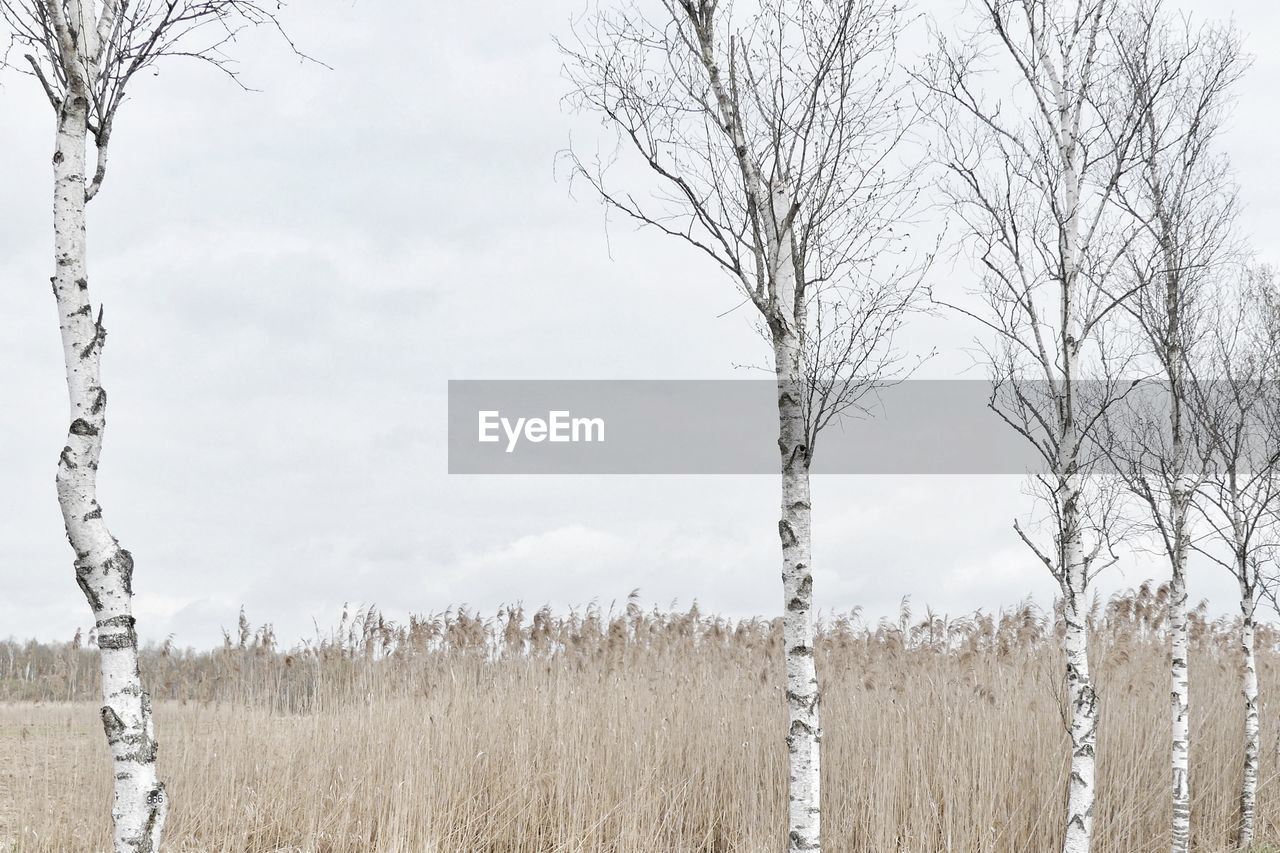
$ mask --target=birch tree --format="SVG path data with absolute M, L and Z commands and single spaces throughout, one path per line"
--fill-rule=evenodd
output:
M 779 525 L 784 593 L 784 642 L 789 764 L 787 845 L 790 851 L 820 851 L 821 721 L 814 647 L 810 469 L 819 432 L 841 414 L 860 406 L 864 394 L 908 368 L 893 338 L 919 294 L 919 267 L 905 251 L 915 173 L 894 161 L 912 118 L 896 76 L 894 47 L 906 21 L 898 5 L 884 0 L 768 0 L 732 9 L 714 0 L 663 0 L 655 4 L 595 8 L 575 28 L 574 40 L 562 46 L 572 87 L 571 104 L 597 115 L 617 137 L 620 166 L 638 165 L 644 177 L 629 183 L 611 161 L 568 154 L 575 177 L 589 183 L 611 212 L 685 242 L 725 273 L 755 311 L 772 352 L 782 488 Z
M 982 275 L 972 301 L 937 300 L 981 324 L 990 335 L 983 344 L 995 389 L 990 405 L 1013 431 L 1037 450 L 1045 466 L 1030 482 L 1046 508 L 1047 543 L 1036 531 L 1015 521 L 1015 532 L 1053 576 L 1060 590 L 1071 759 L 1062 850 L 1083 853 L 1091 847 L 1098 707 L 1088 653 L 1090 582 L 1111 561 L 1110 535 L 1114 505 L 1096 474 L 1100 464 L 1095 444 L 1103 414 L 1124 392 L 1124 354 L 1109 346 L 1106 330 L 1117 308 L 1129 295 L 1114 288 L 1131 229 L 1116 205 L 1119 182 L 1130 165 L 1139 109 L 1116 93 L 1118 62 L 1111 33 L 1116 4 L 1100 0 L 983 0 L 974 4 L 974 32 L 959 39 L 939 35 L 927 71 L 919 78 L 931 95 L 930 114 L 937 126 L 937 158 L 946 173 L 940 190 Z
M 1124 302 L 1155 365 L 1154 401 L 1149 393 L 1131 397 L 1140 402 L 1125 413 L 1128 429 L 1108 446 L 1134 495 L 1140 500 L 1172 571 L 1167 602 L 1171 651 L 1171 850 L 1186 853 L 1190 845 L 1190 710 L 1187 561 L 1192 535 L 1191 505 L 1206 463 L 1190 401 L 1188 362 L 1207 331 L 1205 307 L 1232 259 L 1236 199 L 1226 160 L 1214 149 L 1233 87 L 1245 67 L 1238 36 L 1227 27 L 1193 27 L 1187 19 L 1168 15 L 1159 0 L 1135 4 L 1116 36 L 1122 66 L 1121 89 L 1143 111 L 1134 146 L 1135 166 L 1117 198 L 1139 227 L 1124 256 L 1133 295 Z
M 149 696 L 143 686 L 138 665 L 138 641 L 132 607 L 134 558 L 112 535 L 97 496 L 97 477 L 106 423 L 107 398 L 100 364 L 107 336 L 102 305 L 94 302 L 88 272 L 86 206 L 103 187 L 115 120 L 135 78 L 167 56 L 199 59 L 235 77 L 224 52 L 242 28 L 264 25 L 279 29 L 275 15 L 281 4 L 233 0 L 0 0 L 0 14 L 10 31 L 10 62 L 39 83 L 54 113 L 53 190 L 54 274 L 50 280 L 57 305 L 71 416 L 56 475 L 57 492 L 68 539 L 74 551 L 76 579 L 93 612 L 101 664 L 103 699 L 100 715 L 112 757 L 114 846 L 116 853 L 142 853 L 159 850 L 170 800 L 156 770 L 157 744 Z M 94 150 L 92 174 L 88 160 L 90 139 Z
M 1210 461 L 1203 484 L 1196 494 L 1196 506 L 1212 533 L 1195 541 L 1196 550 L 1229 571 L 1238 583 L 1241 618 L 1241 684 L 1244 755 L 1239 795 L 1238 847 L 1247 848 L 1255 838 L 1260 733 L 1255 645 L 1256 607 L 1265 594 L 1274 598 L 1274 580 L 1264 568 L 1275 555 L 1280 494 L 1280 293 L 1270 269 L 1255 268 L 1248 273 L 1243 287 L 1233 294 L 1223 292 L 1225 306 L 1216 315 L 1205 356 L 1197 360 L 1204 380 L 1196 382 L 1191 402 L 1205 426 L 1203 431 Z

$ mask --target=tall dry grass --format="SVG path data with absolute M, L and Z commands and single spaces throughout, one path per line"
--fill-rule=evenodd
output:
M 344 618 L 339 630 L 300 649 L 278 652 L 269 628 L 253 631 L 247 622 L 215 653 L 151 649 L 144 660 L 158 703 L 162 769 L 173 793 L 170 851 L 412 851 L 532 853 L 542 851 L 770 851 L 783 848 L 785 755 L 778 622 L 731 622 L 697 613 L 644 612 L 633 603 L 614 615 L 594 609 L 564 617 L 509 609 L 490 619 L 457 612 L 393 625 L 371 611 Z M 1053 618 L 1029 607 L 949 621 L 931 614 L 865 627 L 852 615 L 827 622 L 818 648 L 824 686 L 826 850 L 833 851 L 1057 851 L 1067 764 L 1059 656 Z M 86 647 L 0 644 L 0 835 L 15 851 L 107 850 L 108 766 L 95 706 L 94 652 Z M 1095 658 L 1102 704 L 1096 851 L 1141 853 L 1167 849 L 1167 677 L 1162 592 L 1146 586 L 1095 613 Z M 1234 625 L 1194 621 L 1193 688 L 1195 850 L 1229 851 L 1241 754 Z M 1265 740 L 1259 810 L 1264 837 L 1276 837 L 1280 805 L 1275 722 L 1278 633 L 1266 629 L 1259 658 Z

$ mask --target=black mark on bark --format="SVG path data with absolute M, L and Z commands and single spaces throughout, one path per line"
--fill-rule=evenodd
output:
M 132 596 L 131 580 L 134 568 L 134 561 L 130 552 L 120 547 L 113 557 L 106 562 L 103 567 L 104 573 L 114 570 L 119 572 L 126 595 Z
M 104 705 L 101 709 L 101 716 L 106 736 L 108 743 L 114 745 L 124 734 L 125 730 L 125 726 L 123 722 L 113 709 L 109 706 Z
M 89 342 L 80 352 L 80 358 L 88 358 L 96 348 L 99 352 L 105 344 L 107 333 L 103 323 L 103 307 L 100 306 L 97 320 L 95 322 L 95 326 L 93 338 Z
M 98 631 L 98 638 L 97 643 L 100 649 L 120 649 L 136 647 L 137 641 L 134 616 L 123 615 L 102 620 L 97 623 Z
M 791 524 L 785 519 L 779 521 L 778 529 L 783 548 L 792 547 L 798 542 Z
M 90 576 L 92 571 L 91 567 L 85 565 L 78 561 L 76 565 L 76 573 L 77 583 L 89 604 L 91 608 L 95 613 L 101 609 L 101 600 L 97 593 L 93 588 L 90 581 Z

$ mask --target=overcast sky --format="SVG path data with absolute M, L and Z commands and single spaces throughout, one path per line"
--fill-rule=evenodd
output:
M 452 378 L 736 378 L 767 355 L 728 280 L 683 246 L 605 219 L 588 193 L 571 193 L 555 155 L 569 143 L 590 144 L 597 127 L 561 108 L 564 84 L 554 43 L 583 3 L 540 0 L 482 14 L 468 4 L 310 0 L 286 12 L 295 41 L 333 68 L 300 63 L 269 38 L 254 36 L 239 45 L 247 94 L 201 67 L 169 64 L 158 77 L 139 80 L 117 121 L 108 183 L 90 209 L 90 276 L 110 333 L 104 361 L 111 408 L 99 488 L 108 523 L 136 560 L 136 610 L 143 639 L 207 645 L 244 605 L 252 622 L 271 621 L 289 642 L 336 623 L 344 603 L 377 603 L 396 616 L 457 606 L 608 604 L 639 588 L 646 602 L 689 604 L 736 616 L 780 612 L 776 477 L 450 477 L 446 471 L 446 381 Z M 9 73 L 0 89 L 0 578 L 0 636 L 66 639 L 92 619 L 76 584 L 52 480 L 68 416 L 55 311 L 49 288 L 52 113 L 34 81 Z M 952 614 L 1052 596 L 1053 583 L 1012 533 L 1010 520 L 1029 508 L 1018 478 L 830 478 L 815 481 L 815 601 L 826 612 L 860 606 L 873 616 L 894 612 L 902 595 Z M 1234 14 L 1256 59 L 1225 141 L 1243 185 L 1245 230 L 1266 258 L 1279 223 L 1275 116 L 1280 114 L 1280 9 L 1262 1 L 1182 4 L 1200 14 Z M 953 354 L 929 364 L 927 376 L 957 376 L 970 362 L 954 353 L 979 331 L 958 321 L 920 320 L 908 340 Z M 1226 611 L 1233 589 L 1219 568 L 1197 566 L 1191 590 Z M 1103 588 L 1128 587 L 1160 572 L 1158 561 L 1129 560 L 1112 571 Z M 954 287 L 973 282 L 971 270 L 947 265 L 935 271 Z M 961 3 L 924 3 L 946 23 Z

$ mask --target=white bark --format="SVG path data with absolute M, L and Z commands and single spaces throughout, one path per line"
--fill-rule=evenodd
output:
M 1163 360 L 1170 386 L 1170 417 L 1172 480 L 1169 492 L 1167 542 L 1171 567 L 1171 578 L 1168 611 L 1171 650 L 1170 741 L 1172 810 L 1171 815 L 1171 853 L 1188 853 L 1190 845 L 1190 714 L 1187 561 L 1189 546 L 1189 506 L 1194 488 L 1188 475 L 1190 465 L 1184 410 L 1186 399 L 1183 329 L 1184 281 L 1177 269 L 1178 257 L 1169 235 L 1162 225 L 1169 220 L 1160 191 L 1154 192 L 1157 219 L 1162 223 L 1161 239 L 1162 255 L 1166 260 L 1165 285 L 1165 334 Z M 1151 508 L 1157 514 L 1161 511 L 1157 501 Z M 1155 125 L 1148 113 L 1147 126 Z
M 114 797 L 112 809 L 115 853 L 153 853 L 159 849 L 167 808 L 167 797 L 156 771 L 156 746 L 149 697 L 142 688 L 138 665 L 137 640 L 131 608 L 133 559 L 108 531 L 96 494 L 96 479 L 105 427 L 106 394 L 101 384 L 100 361 L 105 338 L 100 311 L 95 319 L 89 296 L 86 260 L 86 164 L 88 100 L 74 79 L 58 113 L 54 173 L 55 274 L 52 279 L 60 319 L 71 423 L 57 469 L 57 490 L 69 541 L 76 554 L 76 578 L 93 611 L 101 660 L 103 699 L 101 717 L 113 760 Z
M 1242 662 L 1242 694 L 1245 706 L 1244 725 L 1244 760 L 1240 794 L 1240 817 L 1238 837 L 1238 847 L 1245 848 L 1250 846 L 1254 840 L 1260 745 L 1260 734 L 1258 704 L 1258 681 L 1256 668 L 1255 647 L 1254 600 L 1253 591 L 1242 584 L 1241 608 L 1242 614 L 1241 646 Z
M 1184 341 L 1184 311 L 1188 309 L 1190 279 L 1181 259 L 1194 247 L 1183 244 L 1188 239 L 1166 201 L 1160 135 L 1152 108 L 1144 116 L 1143 152 L 1151 201 L 1149 215 L 1163 265 L 1164 300 L 1148 326 L 1156 331 L 1153 340 L 1169 383 L 1170 407 L 1169 425 L 1171 440 L 1165 477 L 1168 494 L 1167 510 L 1161 506 L 1160 489 L 1145 489 L 1157 525 L 1163 529 L 1171 570 L 1170 590 L 1167 608 L 1170 631 L 1170 692 L 1171 828 L 1171 853 L 1188 853 L 1190 844 L 1190 698 L 1188 664 L 1188 598 L 1186 574 L 1189 543 L 1189 507 L 1194 487 L 1189 476 L 1190 462 L 1184 410 L 1188 399 L 1185 378 L 1185 361 L 1188 341 Z M 1172 202 L 1176 208 L 1187 201 L 1175 196 Z M 1160 517 L 1167 512 L 1167 527 Z
M 1171 578 L 1168 606 L 1171 653 L 1171 685 L 1170 702 L 1171 724 L 1171 772 L 1172 792 L 1171 849 L 1174 853 L 1188 853 L 1190 846 L 1190 715 L 1188 609 L 1186 573 L 1189 544 L 1188 531 L 1188 513 L 1191 488 L 1186 475 L 1187 461 L 1181 411 L 1185 395 L 1179 338 L 1178 296 L 1171 296 L 1170 325 L 1174 352 L 1170 366 L 1172 406 L 1172 454 L 1178 469 L 1170 496 Z
M 1171 758 L 1172 800 L 1171 849 L 1176 853 L 1188 853 L 1190 842 L 1190 699 L 1188 665 L 1189 646 L 1188 639 L 1188 597 L 1185 574 L 1186 550 L 1185 540 L 1179 552 L 1173 556 L 1173 568 L 1168 606 L 1171 638 Z
M 57 470 L 57 490 L 68 539 L 74 551 L 76 578 L 94 614 L 102 671 L 103 704 L 100 713 L 113 761 L 114 850 L 118 853 L 154 853 L 159 849 L 168 805 L 165 788 L 156 775 L 156 746 L 149 698 L 141 685 L 131 587 L 133 560 L 107 529 L 96 492 L 107 399 L 101 380 L 101 356 L 106 337 L 100 306 L 96 313 L 90 297 L 86 253 L 86 205 L 100 190 L 105 176 L 113 121 L 132 78 L 165 56 L 196 57 L 234 77 L 236 73 L 223 49 L 244 29 L 264 25 L 283 34 L 277 15 L 285 0 L 170 0 L 160 3 L 113 0 L 0 0 L 0 23 L 8 29 L 10 50 L 21 51 L 54 111 L 57 123 L 54 169 L 55 274 L 52 281 L 59 317 L 70 406 L 70 425 Z M 96 159 L 92 179 L 88 181 L 87 148 L 92 135 Z
M 1064 594 L 1064 651 L 1068 697 L 1071 707 L 1070 735 L 1072 752 L 1063 853 L 1086 853 L 1090 850 L 1094 801 L 1097 717 L 1097 697 L 1091 681 L 1088 651 L 1089 629 L 1087 596 L 1089 572 L 1083 541 L 1083 491 L 1078 472 L 1081 439 L 1075 419 L 1075 389 L 1071 386 L 1077 377 L 1080 336 L 1073 327 L 1072 315 L 1080 296 L 1078 289 L 1080 237 L 1079 111 L 1072 113 L 1059 76 L 1054 77 L 1052 85 L 1058 105 L 1056 132 L 1063 182 L 1062 219 L 1059 233 L 1062 246 L 1062 271 L 1059 302 L 1061 321 L 1059 352 L 1064 369 L 1058 398 L 1065 402 L 1058 408 L 1061 433 L 1058 446 L 1064 466 L 1062 478 L 1060 575 Z M 1051 366 L 1044 364 L 1046 375 L 1053 376 Z
M 801 336 L 804 326 L 803 307 L 797 303 L 795 268 L 791 230 L 787 223 L 791 202 L 785 181 L 771 193 L 772 217 L 777 237 L 770 241 L 774 272 L 774 310 L 771 324 L 777 384 L 782 487 L 779 533 L 782 548 L 784 596 L 784 645 L 788 725 L 787 742 L 789 758 L 788 813 L 788 850 L 792 853 L 821 850 L 820 789 L 820 743 L 819 691 L 814 655 L 810 521 L 811 515 L 808 442 L 806 435 L 801 357 Z
M 1070 704 L 1071 771 L 1068 784 L 1067 817 L 1063 845 L 1063 853 L 1088 853 L 1091 843 L 1094 800 L 1096 790 L 1095 771 L 1097 722 L 1097 697 L 1091 680 L 1088 649 L 1089 629 L 1087 565 L 1081 536 L 1079 503 L 1081 492 L 1077 477 L 1067 477 L 1063 505 L 1063 526 L 1068 532 L 1063 552 L 1063 616 L 1065 623 L 1063 649 L 1066 666 L 1067 697 Z

